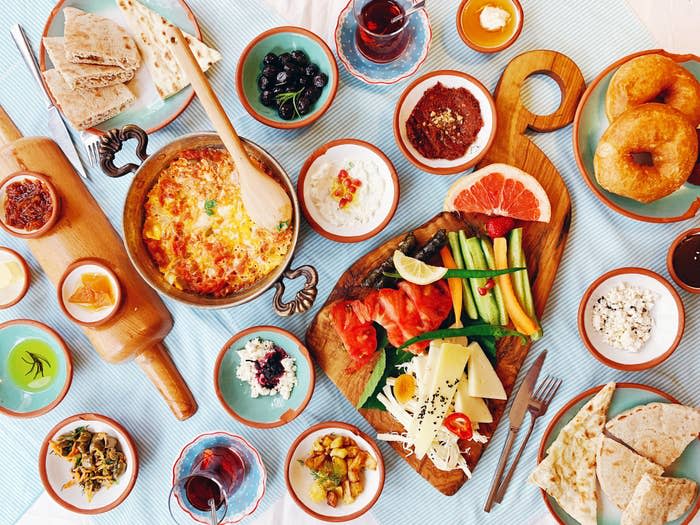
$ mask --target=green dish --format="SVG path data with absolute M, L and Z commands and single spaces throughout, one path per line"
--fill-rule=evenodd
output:
M 133 105 L 112 118 L 99 124 L 89 131 L 100 133 L 129 124 L 135 124 L 150 133 L 166 126 L 181 114 L 194 97 L 194 92 L 190 86 L 163 101 L 157 94 L 153 85 L 149 91 L 146 85 L 150 79 L 146 66 L 143 62 L 134 80 L 129 82 L 130 87 L 136 82 L 135 94 L 137 99 Z M 43 36 L 63 36 L 64 23 L 63 8 L 73 7 L 112 19 L 134 36 L 114 0 L 61 0 L 53 9 L 44 27 Z M 201 33 L 193 13 L 183 0 L 168 2 L 153 0 L 139 0 L 147 7 L 157 12 L 183 30 L 201 39 Z M 42 43 L 39 54 L 40 68 L 44 71 L 51 68 L 51 63 Z
M 303 127 L 317 120 L 330 106 L 337 92 L 338 80 L 338 69 L 334 56 L 325 42 L 312 32 L 299 27 L 285 26 L 269 30 L 257 36 L 244 50 L 239 60 L 236 75 L 236 86 L 241 103 L 253 118 L 271 127 L 286 129 Z M 270 52 L 278 54 L 299 49 L 306 54 L 311 62 L 317 64 L 320 71 L 328 75 L 328 83 L 323 89 L 322 95 L 314 104 L 311 111 L 302 117 L 291 120 L 284 120 L 278 116 L 277 109 L 264 106 L 261 102 L 257 82 L 262 69 L 262 62 L 265 55 Z
M 608 420 L 631 408 L 653 402 L 677 402 L 673 397 L 658 390 L 644 385 L 629 383 L 619 383 L 614 394 L 607 414 Z M 567 404 L 553 419 L 544 436 L 540 450 L 540 457 L 556 438 L 560 431 L 593 396 L 602 387 L 598 387 L 579 396 Z M 700 440 L 696 440 L 688 446 L 680 457 L 666 470 L 665 475 L 673 477 L 681 477 L 690 479 L 700 483 Z M 619 510 L 601 493 L 599 498 L 597 519 L 598 525 L 619 525 L 621 514 Z M 559 523 L 569 525 L 578 525 L 577 521 L 573 519 L 563 510 L 559 506 L 554 499 L 542 491 L 548 507 Z M 668 524 L 672 525 L 684 525 L 689 523 L 700 508 L 700 500 L 696 494 L 696 499 L 684 516 Z
M 659 50 L 650 50 L 625 57 L 604 70 L 588 87 L 581 100 L 575 117 L 573 137 L 575 157 L 584 180 L 602 202 L 619 213 L 637 220 L 649 222 L 674 222 L 693 218 L 700 207 L 700 186 L 687 183 L 675 192 L 662 199 L 646 204 L 608 192 L 598 184 L 595 177 L 593 160 L 599 140 L 609 124 L 605 111 L 605 100 L 608 87 L 612 76 L 622 64 L 637 56 L 652 53 L 664 54 L 678 62 L 700 80 L 700 58 L 690 55 L 678 56 Z
M 284 425 L 300 414 L 305 408 L 313 393 L 315 381 L 315 371 L 308 351 L 296 337 L 287 331 L 271 326 L 261 326 L 247 329 L 237 334 L 226 343 L 217 358 L 214 374 L 215 390 L 224 409 L 234 418 L 249 426 L 260 428 L 270 428 Z M 251 397 L 250 385 L 236 377 L 236 371 L 241 361 L 237 352 L 242 349 L 248 341 L 255 338 L 272 341 L 295 360 L 297 384 L 293 388 L 289 399 L 285 400 L 280 395 Z

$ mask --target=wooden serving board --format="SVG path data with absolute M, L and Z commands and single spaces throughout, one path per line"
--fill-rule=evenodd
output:
M 494 144 L 478 168 L 498 161 L 514 165 L 535 176 L 546 190 L 552 205 L 552 218 L 548 224 L 528 223 L 524 226 L 523 241 L 536 309 L 541 318 L 563 252 L 571 220 L 571 201 L 564 182 L 551 162 L 524 134 L 528 128 L 541 132 L 558 129 L 572 122 L 577 103 L 585 88 L 584 80 L 578 67 L 564 55 L 551 51 L 532 51 L 516 57 L 506 68 L 496 90 L 495 96 L 498 118 L 498 130 Z M 361 297 L 366 291 L 359 286 L 368 273 L 394 252 L 405 232 L 358 259 L 341 277 L 306 333 L 307 346 L 319 365 L 351 403 L 356 405 L 374 365 L 369 364 L 353 374 L 345 372 L 351 361 L 330 321 L 329 305 L 337 300 Z M 558 110 L 547 116 L 533 115 L 520 101 L 520 89 L 527 76 L 543 72 L 555 79 L 562 89 L 562 102 Z M 503 338 L 498 342 L 496 371 L 509 397 L 530 345 L 515 338 Z M 434 467 L 429 458 L 419 461 L 412 455 L 408 456 L 399 443 L 390 444 L 418 472 L 443 494 L 452 495 L 467 481 L 462 471 L 444 472 Z M 420 247 L 440 228 L 452 231 L 462 229 L 481 230 L 485 217 L 471 214 L 462 217 L 442 212 L 414 231 Z M 371 409 L 359 409 L 361 413 L 378 432 L 404 431 L 388 412 Z M 503 414 L 506 402 L 487 400 L 495 422 L 480 426 L 480 432 L 490 438 Z M 470 469 L 474 469 L 485 447 L 476 443 L 470 443 L 466 456 Z M 489 477 L 491 473 L 475 473 Z

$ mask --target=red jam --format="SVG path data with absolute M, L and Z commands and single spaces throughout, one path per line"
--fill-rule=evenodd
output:
M 276 387 L 285 370 L 282 360 L 288 357 L 288 354 L 281 348 L 275 345 L 272 350 L 265 355 L 265 357 L 255 362 L 256 373 L 256 378 L 261 387 L 272 389 Z
M 700 233 L 686 237 L 678 244 L 673 252 L 672 259 L 673 268 L 676 274 L 681 281 L 691 287 L 696 288 L 700 288 Z
M 50 220 L 53 210 L 53 204 L 48 187 L 42 181 L 34 179 L 25 179 L 10 184 L 6 187 L 5 222 L 8 226 L 19 230 L 34 231 L 43 227 Z

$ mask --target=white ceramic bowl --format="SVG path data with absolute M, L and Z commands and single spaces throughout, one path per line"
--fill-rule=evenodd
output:
M 100 262 L 92 259 L 77 261 L 66 269 L 58 287 L 59 303 L 66 315 L 79 324 L 90 326 L 102 324 L 113 317 L 120 305 L 122 296 L 120 284 L 117 277 L 112 270 Z M 114 296 L 114 304 L 97 310 L 84 307 L 79 304 L 71 303 L 69 299 L 77 288 L 81 286 L 81 276 L 86 273 L 90 273 L 103 275 L 109 279 Z
M 581 337 L 588 350 L 601 362 L 613 368 L 629 371 L 638 371 L 653 367 L 667 359 L 679 344 L 684 330 L 684 308 L 679 295 L 670 283 L 654 272 L 641 268 L 631 268 L 627 267 L 614 270 L 606 273 L 593 282 L 585 292 L 579 307 L 578 324 Z M 655 295 L 654 306 L 651 311 L 653 326 L 650 338 L 637 353 L 619 349 L 606 343 L 600 333 L 592 325 L 592 311 L 596 300 L 613 288 L 623 283 L 649 290 Z
M 12 262 L 17 263 L 21 275 L 18 280 L 0 291 L 0 309 L 8 308 L 18 303 L 25 295 L 29 287 L 30 281 L 30 273 L 29 268 L 24 258 L 18 252 L 6 247 L 0 247 L 0 264 Z

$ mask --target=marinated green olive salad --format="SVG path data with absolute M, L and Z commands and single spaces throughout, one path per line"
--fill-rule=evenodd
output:
M 309 61 L 308 57 L 302 50 L 293 50 L 277 55 L 271 52 L 266 55 L 263 60 L 261 73 L 257 82 L 260 93 L 260 100 L 263 105 L 276 109 L 281 119 L 290 120 L 301 117 L 309 113 L 322 94 L 323 90 L 329 81 L 326 73 L 320 71 L 318 65 Z

